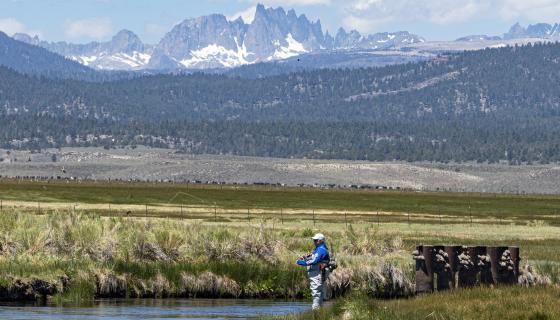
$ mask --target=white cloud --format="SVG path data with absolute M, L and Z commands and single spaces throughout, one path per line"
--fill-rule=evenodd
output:
M 14 18 L 1 18 L 0 21 L 0 30 L 9 35 L 13 35 L 15 33 L 20 33 L 25 31 L 25 27 L 23 23 Z
M 520 17 L 523 17 L 536 22 L 557 22 L 560 18 L 560 2 L 557 0 L 533 0 L 529 1 L 525 0 L 501 0 L 502 4 L 501 8 L 498 9 L 504 19 L 509 20 L 516 19 Z
M 383 25 L 416 22 L 429 23 L 437 25 L 449 25 L 463 22 L 485 20 L 494 21 L 498 20 L 510 22 L 521 20 L 527 20 L 535 22 L 557 22 L 560 18 L 560 0 L 463 0 L 459 1 L 455 0 L 351 0 L 345 5 L 342 0 L 338 2 L 343 6 L 343 22 L 345 27 L 357 29 L 366 32 L 378 31 Z
M 236 13 L 230 16 L 228 16 L 228 20 L 233 21 L 240 17 L 242 18 L 244 22 L 248 24 L 252 23 L 255 17 L 256 10 L 256 6 L 252 6 L 245 10 Z
M 109 18 L 90 18 L 88 19 L 74 20 L 66 22 L 65 27 L 66 27 L 65 34 L 68 39 L 72 39 L 87 38 L 93 39 L 100 40 L 109 36 L 113 33 L 114 29 L 111 21 Z
M 466 0 L 462 1 L 450 0 L 431 0 L 427 1 L 409 0 L 354 0 L 346 8 L 346 15 L 343 20 L 346 27 L 358 29 L 362 31 L 373 31 L 378 27 L 389 22 L 402 21 L 423 21 L 442 25 L 451 23 L 468 21 L 479 13 L 487 8 L 488 1 L 478 0 Z
M 10 17 L 6 18 L 0 18 L 0 31 L 1 31 L 11 36 L 16 33 L 26 33 L 32 36 L 41 36 L 41 32 L 32 30 L 29 30 L 25 25 L 25 24 L 14 18 Z

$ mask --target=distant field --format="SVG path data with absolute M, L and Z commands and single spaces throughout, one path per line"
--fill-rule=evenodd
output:
M 0 198 L 6 206 L 23 206 L 34 210 L 65 209 L 77 205 L 78 209 L 86 209 L 108 214 L 110 210 L 117 214 L 125 211 L 133 215 L 155 215 L 172 216 L 184 213 L 218 215 L 222 218 L 240 216 L 245 217 L 248 209 L 255 219 L 260 216 L 280 218 L 280 214 L 293 218 L 310 219 L 329 220 L 341 220 L 346 212 L 351 218 L 374 222 L 406 221 L 436 223 L 441 221 L 463 223 L 482 222 L 488 219 L 503 223 L 526 223 L 533 220 L 540 220 L 555 225 L 560 224 L 560 196 L 508 195 L 462 193 L 434 193 L 358 190 L 328 190 L 288 187 L 270 187 L 169 184 L 101 182 L 35 182 L 0 179 Z
M 560 194 L 560 168 L 559 164 L 510 166 L 505 164 L 451 163 L 404 162 L 400 161 L 388 162 L 300 159 L 265 158 L 224 155 L 196 155 L 179 153 L 174 150 L 139 147 L 135 149 L 72 148 L 52 149 L 43 150 L 39 153 L 19 150 L 0 150 L 0 177 L 30 176 L 75 178 L 100 181 L 119 179 L 125 181 L 131 180 L 146 181 L 168 180 L 173 181 L 210 181 L 242 184 L 260 182 L 296 186 L 300 184 L 317 185 L 333 184 L 344 186 L 355 184 L 391 187 L 419 191 L 442 191 L 520 194 Z

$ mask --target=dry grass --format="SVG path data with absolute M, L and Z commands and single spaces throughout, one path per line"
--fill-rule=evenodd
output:
M 559 288 L 529 288 L 515 287 L 511 288 L 498 288 L 494 289 L 478 288 L 467 290 L 460 290 L 450 293 L 433 294 L 407 300 L 400 300 L 380 302 L 378 306 L 385 310 L 378 319 L 471 319 L 475 320 L 488 319 L 558 319 L 560 315 L 560 306 L 558 302 L 560 292 Z
M 181 274 L 181 287 L 178 294 L 183 297 L 196 298 L 238 298 L 241 294 L 241 287 L 233 280 L 224 276 L 218 276 L 210 272 L 205 272 L 199 275 L 195 275 L 184 273 Z
M 296 257 L 313 249 L 309 236 L 318 230 L 328 235 L 328 243 L 340 266 L 328 280 L 329 296 L 336 297 L 350 293 L 351 299 L 339 299 L 333 311 L 321 311 L 325 319 L 393 319 L 412 318 L 455 319 L 469 317 L 460 303 L 460 299 L 467 299 L 471 308 L 480 313 L 482 320 L 496 306 L 488 303 L 478 310 L 475 303 L 481 296 L 490 299 L 492 294 L 481 288 L 435 296 L 393 301 L 368 300 L 365 296 L 383 298 L 406 297 L 412 293 L 412 260 L 410 255 L 415 245 L 422 243 L 509 245 L 519 245 L 525 262 L 534 266 L 533 270 L 525 269 L 523 282 L 526 286 L 556 284 L 560 281 L 560 228 L 544 220 L 536 220 L 521 224 L 514 215 L 505 220 L 481 216 L 474 217 L 473 224 L 458 216 L 450 215 L 441 220 L 430 214 L 415 214 L 411 224 L 399 213 L 384 213 L 379 216 L 398 219 L 376 221 L 377 215 L 356 211 L 349 213 L 347 225 L 340 211 L 317 210 L 315 214 L 322 217 L 315 223 L 309 217 L 309 210 L 300 209 L 284 212 L 290 219 L 268 218 L 266 209 L 252 210 L 250 219 L 243 210 L 232 208 L 219 212 L 217 220 L 212 213 L 187 220 L 150 217 L 170 209 L 170 205 L 149 207 L 149 217 L 144 217 L 145 206 L 121 204 L 112 210 L 134 209 L 138 214 L 107 215 L 92 204 L 73 210 L 52 202 L 53 207 L 36 216 L 32 206 L 25 209 L 4 209 L 0 219 L 0 288 L 9 288 L 17 284 L 43 280 L 54 284 L 60 300 L 80 300 L 98 297 L 206 297 L 301 298 L 308 295 L 304 269 L 293 266 Z M 519 294 L 518 302 L 526 295 L 542 295 L 544 303 L 517 313 L 523 316 L 539 316 L 540 308 L 548 306 L 551 287 L 502 289 L 501 294 Z M 438 304 L 437 298 L 449 300 L 449 304 Z

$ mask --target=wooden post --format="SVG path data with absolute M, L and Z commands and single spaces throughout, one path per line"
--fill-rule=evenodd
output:
M 316 223 L 315 214 L 314 208 L 312 212 L 313 214 L 313 224 L 315 227 Z
M 347 211 L 344 212 L 345 220 L 346 229 L 348 229 L 348 224 L 347 215 Z
M 217 221 L 217 209 L 218 208 L 214 207 L 214 219 L 216 223 Z
M 38 214 L 41 214 L 41 211 L 40 202 L 38 202 Z
M 408 213 L 408 224 L 410 227 L 410 213 Z
M 281 222 L 283 226 L 284 223 L 283 214 L 283 210 L 281 207 L 280 211 L 281 215 Z
M 471 205 L 469 205 L 469 210 L 470 222 L 472 228 L 473 223 L 472 214 Z
M 250 214 L 250 210 L 248 207 L 247 212 L 247 218 L 249 222 L 251 219 Z
M 379 211 L 377 211 L 377 223 L 379 227 L 380 225 L 380 218 Z
M 147 219 L 148 216 L 148 206 L 146 203 L 145 208 L 145 215 Z

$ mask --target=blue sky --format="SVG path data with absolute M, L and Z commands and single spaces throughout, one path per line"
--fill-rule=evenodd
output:
M 134 31 L 147 43 L 155 43 L 175 24 L 185 19 L 213 13 L 222 13 L 230 18 L 253 7 L 258 2 L 274 7 L 295 8 L 298 14 L 305 13 L 310 19 L 321 19 L 324 28 L 333 33 L 341 26 L 347 29 L 355 29 L 366 33 L 405 30 L 421 35 L 430 40 L 448 40 L 469 34 L 481 34 L 500 35 L 509 29 L 512 24 L 518 21 L 524 24 L 539 22 L 560 22 L 560 0 L 336 0 L 157 0 L 0 0 L 0 30 L 10 34 L 17 32 L 37 34 L 43 39 L 54 41 L 88 42 L 94 40 L 100 41 L 108 39 L 119 30 L 124 28 Z

